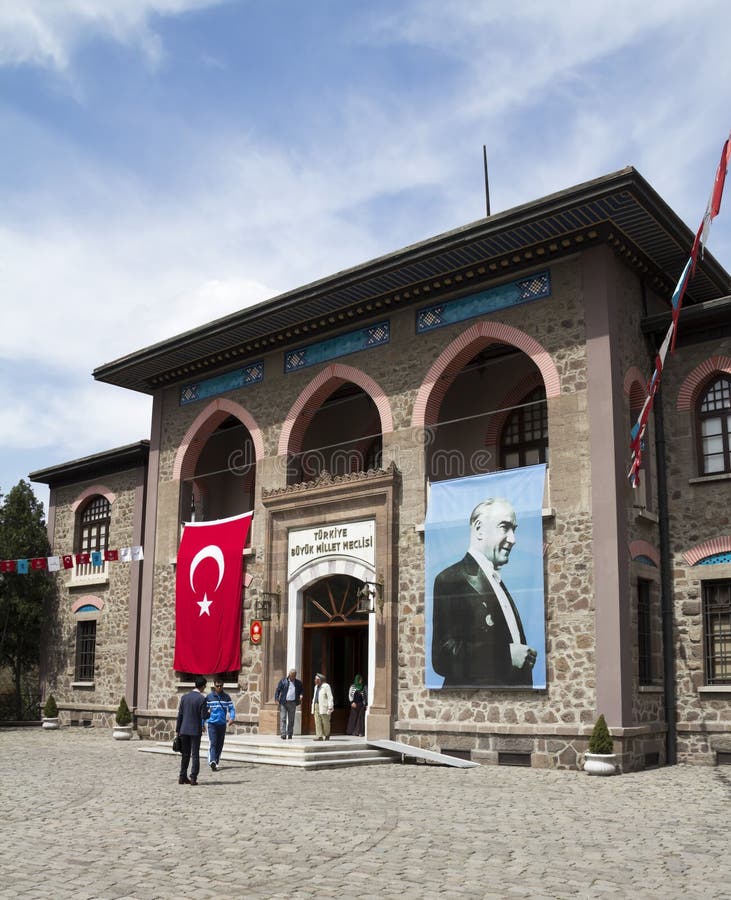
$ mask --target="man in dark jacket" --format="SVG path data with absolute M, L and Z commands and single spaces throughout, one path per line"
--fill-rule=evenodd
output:
M 180 700 L 176 724 L 176 732 L 180 737 L 182 745 L 182 754 L 179 778 L 179 784 L 197 785 L 197 778 L 200 768 L 200 746 L 204 720 L 208 717 L 208 708 L 205 695 L 207 680 L 201 674 L 195 677 L 195 689 L 184 695 Z M 190 778 L 187 773 L 189 763 L 192 759 Z
M 464 558 L 438 574 L 434 582 L 433 607 L 432 666 L 435 671 L 444 676 L 444 687 L 532 687 L 532 670 L 536 660 L 536 650 L 527 645 L 520 614 L 502 579 L 499 571 L 508 561 L 515 542 L 516 516 L 510 502 L 503 498 L 490 498 L 474 508 L 470 521 L 470 545 Z
M 281 680 L 276 688 L 274 700 L 280 704 L 280 735 L 282 740 L 292 739 L 297 705 L 301 703 L 303 688 L 302 682 L 296 678 L 296 670 L 292 667 L 286 677 Z

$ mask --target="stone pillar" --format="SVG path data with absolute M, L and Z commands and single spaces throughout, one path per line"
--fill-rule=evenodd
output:
M 587 372 L 588 416 L 590 429 L 592 541 L 596 639 L 596 712 L 604 714 L 610 726 L 626 726 L 632 722 L 632 643 L 630 590 L 627 560 L 627 535 L 621 488 L 625 483 L 626 447 L 629 441 L 624 420 L 622 383 L 618 355 L 617 333 L 621 325 L 618 307 L 615 258 L 607 247 L 601 246 L 585 252 L 582 256 L 587 347 Z

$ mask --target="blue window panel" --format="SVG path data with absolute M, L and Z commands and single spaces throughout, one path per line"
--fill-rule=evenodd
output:
M 731 562 L 731 552 L 723 552 L 706 557 L 696 563 L 696 565 L 711 565 Z
M 284 372 L 287 374 L 346 355 L 390 343 L 390 324 L 388 320 L 377 324 L 292 350 L 286 353 L 284 359 Z
M 634 561 L 646 565 L 651 566 L 656 568 L 655 562 L 650 558 L 644 555 L 639 555 L 633 559 Z
M 264 362 L 261 360 L 240 369 L 194 383 L 185 385 L 181 388 L 180 401 L 181 406 L 218 395 L 236 389 L 261 382 L 264 376 Z
M 416 314 L 416 333 L 421 333 L 524 303 L 551 296 L 550 271 L 545 271 L 529 277 L 498 286 L 475 294 L 419 309 Z
M 75 610 L 76 614 L 80 613 L 93 612 L 100 612 L 97 606 L 91 604 L 87 604 Z

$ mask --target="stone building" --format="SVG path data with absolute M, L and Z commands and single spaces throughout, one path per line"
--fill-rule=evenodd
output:
M 245 562 L 241 668 L 224 675 L 241 730 L 276 733 L 275 685 L 288 666 L 297 666 L 308 690 L 314 672 L 325 670 L 336 695 L 334 731 L 343 731 L 348 684 L 356 671 L 366 676 L 370 694 L 366 734 L 470 755 L 479 761 L 577 767 L 598 713 L 605 713 L 624 771 L 680 760 L 707 764 L 726 759 L 731 745 L 731 346 L 729 276 L 709 253 L 700 261 L 685 298 L 676 353 L 668 359 L 648 433 L 640 488 L 628 483 L 630 431 L 670 317 L 668 301 L 690 251 L 694 235 L 635 170 L 629 168 L 421 242 L 98 367 L 95 379 L 152 395 L 150 441 L 31 474 L 51 487 L 50 540 L 59 555 L 90 546 L 144 545 L 144 561 L 60 574 L 58 632 L 46 661 L 45 678 L 67 720 L 105 720 L 125 693 L 143 737 L 169 736 L 178 701 L 192 674 L 174 671 L 176 558 L 183 521 L 213 521 L 254 509 Z M 542 521 L 543 679 L 537 687 L 475 686 L 428 688 L 431 583 L 425 576 L 425 521 L 433 485 L 467 476 L 517 469 L 546 463 Z M 258 617 L 264 625 L 261 644 L 249 641 L 249 622 Z M 306 703 L 298 727 L 305 735 L 313 729 Z

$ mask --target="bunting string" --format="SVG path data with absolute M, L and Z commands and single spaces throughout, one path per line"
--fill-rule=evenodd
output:
M 101 551 L 82 552 L 57 556 L 40 557 L 24 559 L 4 560 L 0 561 L 0 573 L 13 573 L 21 575 L 34 571 L 42 571 L 55 572 L 68 570 L 81 565 L 90 565 L 94 567 L 100 567 L 106 562 L 138 562 L 144 560 L 143 546 L 133 546 Z
M 644 438 L 655 395 L 658 389 L 668 350 L 674 353 L 678 330 L 678 322 L 686 289 L 695 272 L 698 256 L 703 257 L 711 225 L 720 210 L 727 171 L 731 157 L 731 133 L 723 146 L 712 189 L 704 215 L 696 234 L 689 258 L 682 271 L 672 296 L 672 317 L 666 336 L 656 356 L 654 371 L 646 386 L 645 399 L 637 420 L 631 431 L 630 448 L 632 452 L 631 466 L 628 475 L 633 487 L 639 486 L 639 472 L 641 468 Z

